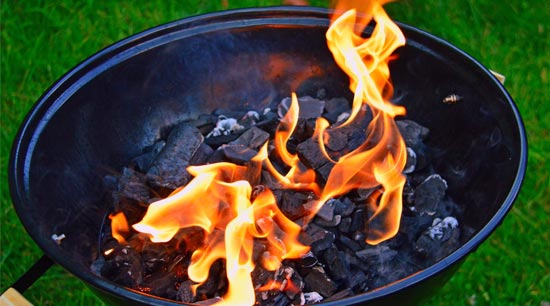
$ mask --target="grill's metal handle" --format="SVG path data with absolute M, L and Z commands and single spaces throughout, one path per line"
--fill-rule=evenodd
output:
M 15 282 L 0 296 L 0 306 L 28 306 L 33 305 L 21 294 L 28 288 L 51 267 L 54 263 L 47 255 L 41 255 L 43 256 Z

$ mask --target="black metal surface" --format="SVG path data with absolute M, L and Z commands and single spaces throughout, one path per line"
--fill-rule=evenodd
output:
M 326 47 L 324 36 L 328 23 L 325 9 L 281 7 L 220 12 L 181 20 L 135 35 L 97 53 L 66 74 L 42 96 L 27 116 L 15 140 L 10 161 L 9 178 L 12 197 L 16 210 L 28 232 L 47 255 L 85 282 L 104 299 L 112 303 L 169 305 L 173 303 L 122 288 L 94 274 L 90 266 L 98 254 L 97 235 L 108 204 L 103 199 L 102 177 L 109 172 L 118 171 L 144 148 L 153 144 L 163 132 L 163 128 L 200 113 L 208 113 L 217 108 L 260 109 L 296 90 L 300 96 L 323 86 L 329 96 L 349 95 L 347 79 L 337 67 Z M 395 88 L 395 103 L 407 106 L 407 117 L 431 128 L 429 143 L 435 150 L 435 165 L 439 173 L 457 183 L 448 191 L 455 201 L 468 204 L 465 223 L 478 230 L 463 246 L 443 260 L 418 273 L 382 288 L 326 305 L 371 303 L 389 305 L 403 299 L 410 305 L 415 298 L 428 296 L 448 278 L 469 253 L 476 249 L 501 222 L 517 196 L 525 172 L 527 151 L 525 131 L 517 108 L 503 86 L 480 64 L 466 54 L 442 40 L 407 25 L 401 24 L 408 45 L 398 50 L 399 58 L 390 66 Z M 441 102 L 448 94 L 458 94 L 464 99 L 452 106 Z M 52 234 L 65 234 L 67 238 L 59 245 L 50 238 Z

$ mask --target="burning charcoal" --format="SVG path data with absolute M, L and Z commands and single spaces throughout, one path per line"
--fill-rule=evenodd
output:
M 321 116 L 324 111 L 325 101 L 316 99 L 309 96 L 298 97 L 299 113 L 298 117 L 304 119 L 315 119 Z M 278 112 L 279 118 L 283 118 L 286 113 L 290 107 L 291 103 L 291 98 L 287 97 L 281 101 L 278 107 Z
M 194 294 L 193 295 L 192 285 L 196 285 L 195 284 L 194 282 L 190 280 L 186 280 L 180 284 L 176 297 L 176 300 L 186 303 L 192 303 L 196 301 Z
M 269 137 L 269 133 L 266 132 L 256 127 L 252 127 L 235 140 L 228 143 L 230 145 L 243 145 L 249 147 L 250 149 L 257 150 L 267 141 Z
M 209 164 L 221 162 L 225 162 L 226 160 L 225 154 L 222 148 L 220 147 L 217 148 L 208 158 L 207 163 Z
M 105 263 L 101 269 L 101 275 L 121 285 L 135 289 L 143 281 L 140 256 L 133 248 L 127 247 L 118 247 L 111 252 L 106 259 Z
M 349 264 L 346 259 L 343 252 L 339 251 L 336 246 L 333 245 L 323 252 L 323 256 L 324 262 L 327 263 L 327 268 L 328 272 L 334 281 L 338 282 L 341 281 L 346 281 L 350 275 L 350 269 Z
M 364 249 L 355 253 L 359 258 L 367 263 L 382 263 L 390 261 L 398 254 L 398 252 L 389 248 L 388 246 L 382 245 L 377 245 L 368 249 Z
M 413 121 L 409 120 L 399 120 L 395 122 L 407 146 L 416 149 L 416 147 L 422 143 L 422 142 L 427 136 L 429 132 L 429 129 Z
M 322 267 L 314 267 L 311 271 L 305 278 L 306 283 L 306 287 L 308 287 L 313 291 L 317 292 L 324 297 L 328 297 L 335 293 L 337 289 L 336 283 L 329 278 Z
M 302 161 L 308 166 L 314 169 L 318 169 L 329 161 L 324 155 L 319 147 L 319 144 L 316 139 L 310 137 L 309 139 L 301 143 L 297 147 L 297 151 Z
M 447 187 L 447 183 L 440 175 L 435 174 L 428 177 L 415 189 L 414 196 L 414 200 L 415 206 L 420 215 L 432 215 L 436 212 L 439 202 L 444 198 Z
M 314 224 L 309 224 L 306 230 L 307 235 L 308 234 L 310 242 L 309 244 L 313 253 L 317 255 L 319 252 L 324 250 L 330 247 L 335 240 L 335 235 L 334 233 Z
M 185 171 L 193 156 L 197 151 L 203 142 L 203 137 L 199 130 L 192 126 L 185 124 L 181 124 L 173 128 L 169 135 L 165 146 L 153 162 L 147 174 L 147 177 L 151 183 L 156 186 L 174 189 L 180 186 L 187 184 L 191 177 L 187 171 Z
M 450 216 L 443 219 L 437 218 L 434 219 L 431 227 L 421 235 L 415 244 L 414 248 L 417 255 L 421 258 L 427 258 L 438 261 L 446 256 L 456 249 L 460 244 L 459 240 L 460 232 L 456 218 Z
M 222 145 L 220 148 L 223 152 L 228 161 L 241 165 L 250 162 L 251 159 L 256 156 L 258 152 L 244 145 L 239 145 L 235 144 L 229 145 Z
M 309 304 L 307 305 L 321 302 L 323 299 L 323 298 L 319 293 L 315 292 L 309 292 L 303 294 L 303 303 L 302 303 L 299 305 Z
M 165 146 L 165 141 L 162 140 L 158 141 L 152 146 L 144 150 L 144 153 L 138 156 L 132 160 L 133 163 L 138 170 L 142 172 L 147 172 L 152 163 L 159 153 Z
M 407 148 L 407 159 L 406 164 L 403 171 L 404 174 L 408 174 L 414 172 L 416 165 L 416 157 L 417 157 L 415 152 L 412 148 L 408 147 Z

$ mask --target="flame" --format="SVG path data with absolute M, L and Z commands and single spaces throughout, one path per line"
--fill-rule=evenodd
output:
M 288 151 L 287 144 L 298 123 L 299 106 L 296 94 L 292 94 L 291 105 L 277 128 L 273 141 L 275 154 L 287 167 L 287 173 L 280 173 L 273 165 L 268 156 L 268 143 L 264 144 L 247 166 L 224 163 L 188 167 L 188 172 L 194 177 L 187 185 L 177 189 L 168 197 L 150 205 L 143 219 L 132 228 L 147 235 L 154 242 L 168 242 L 181 228 L 198 227 L 206 233 L 203 245 L 193 252 L 188 270 L 189 278 L 200 285 L 208 279 L 210 267 L 218 260 L 225 259 L 228 290 L 219 305 L 254 305 L 255 295 L 251 274 L 255 267 L 253 252 L 255 241 L 264 244 L 266 250 L 259 263 L 266 269 L 273 271 L 281 267 L 282 259 L 299 258 L 310 249 L 298 241 L 301 228 L 280 212 L 273 192 L 266 187 L 255 193 L 252 188 L 258 184 L 262 169 L 267 170 L 283 188 L 310 191 L 316 196 L 307 219 L 312 218 L 326 201 L 345 194 L 354 189 L 381 187 L 381 192 L 369 199 L 369 206 L 374 211 L 368 222 L 367 243 L 376 244 L 397 234 L 401 214 L 402 194 L 405 178 L 401 173 L 406 163 L 406 147 L 393 118 L 405 114 L 405 109 L 389 102 L 393 89 L 390 81 L 388 64 L 394 51 L 405 43 L 404 36 L 383 10 L 383 2 L 364 1 L 361 8 L 346 10 L 352 1 L 342 1 L 338 6 L 330 27 L 326 34 L 327 44 L 337 63 L 350 77 L 350 88 L 354 93 L 351 114 L 341 125 L 331 126 L 323 117 L 317 120 L 313 137 L 317 139 L 321 150 L 333 166 L 324 186 L 318 186 L 315 171 L 306 167 L 297 155 Z M 324 146 L 330 136 L 329 130 L 343 128 L 361 119 L 368 108 L 374 116 L 366 131 L 366 142 L 339 158 L 332 158 Z M 360 34 L 372 18 L 376 24 L 371 35 L 365 39 Z M 113 236 L 117 231 L 118 225 L 113 225 Z M 118 219 L 113 218 L 113 224 L 118 224 Z
M 111 230 L 113 238 L 115 238 L 118 242 L 122 244 L 126 243 L 125 235 L 126 236 L 128 235 L 130 231 L 128 223 L 125 216 L 122 212 L 117 212 L 119 213 L 109 215 L 109 219 L 111 220 Z

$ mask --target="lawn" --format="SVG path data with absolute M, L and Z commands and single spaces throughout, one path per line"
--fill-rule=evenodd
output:
M 447 40 L 473 56 L 486 66 L 507 76 L 506 87 L 516 102 L 523 117 L 529 140 L 529 162 L 526 179 L 519 197 L 505 221 L 477 251 L 473 253 L 446 286 L 429 300 L 425 305 L 547 305 L 550 300 L 550 178 L 548 174 L 550 145 L 550 8 L 545 0 L 528 1 L 460 0 L 453 1 L 431 0 L 422 1 L 411 0 L 392 3 L 387 6 L 390 15 L 395 19 L 423 29 Z M 95 52 L 123 38 L 151 27 L 188 16 L 224 9 L 222 0 L 214 1 L 96 1 L 92 0 L 72 1 L 11 1 L 1 1 L 1 71 L 0 188 L 1 192 L 0 291 L 4 290 L 41 256 L 41 252 L 24 230 L 13 210 L 8 189 L 7 166 L 11 143 L 23 118 L 33 104 L 48 87 L 68 70 Z M 24 294 L 35 305 L 101 305 L 100 301 L 91 294 L 81 282 L 58 266 L 54 266 Z M 228 8 L 275 5 L 281 4 L 276 0 L 229 1 Z M 324 1 L 309 1 L 318 6 L 326 5 Z

